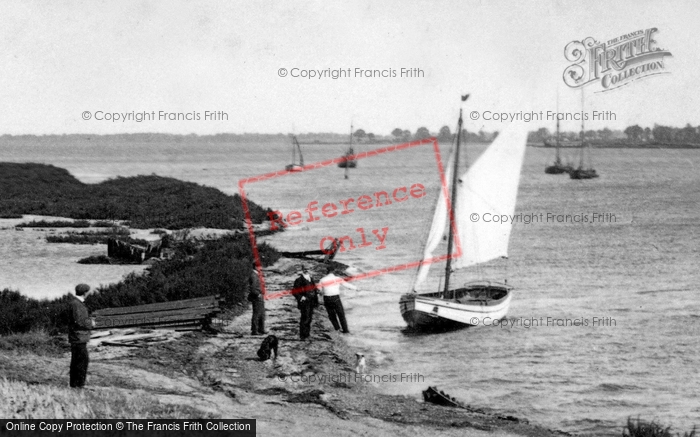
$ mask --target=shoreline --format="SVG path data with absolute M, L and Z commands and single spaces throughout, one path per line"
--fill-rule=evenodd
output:
M 298 340 L 299 311 L 292 296 L 266 301 L 267 314 L 266 329 L 280 339 L 278 359 L 260 362 L 255 354 L 264 336 L 250 336 L 251 309 L 248 304 L 234 312 L 241 314 L 229 320 L 217 319 L 218 336 L 198 332 L 173 334 L 177 339 L 140 348 L 106 346 L 90 347 L 91 358 L 86 393 L 99 396 L 114 391 L 154 398 L 166 408 L 192 408 L 195 415 L 225 418 L 256 418 L 259 435 L 280 436 L 299 435 L 324 436 L 330 428 L 338 435 L 374 434 L 420 436 L 438 432 L 442 435 L 505 436 L 517 435 L 536 436 L 568 435 L 519 420 L 473 410 L 444 407 L 426 403 L 414 397 L 382 395 L 370 384 L 356 381 L 354 355 L 340 333 L 333 332 L 322 304 L 314 313 L 310 342 Z M 0 353 L 0 371 L 10 380 L 24 381 L 32 387 L 48 386 L 69 392 L 67 376 L 70 353 L 54 357 L 14 351 Z M 264 269 L 268 292 L 290 289 L 299 261 L 283 258 L 273 266 Z M 32 415 L 33 411 L 0 411 L 5 417 L 46 418 Z M 305 260 L 313 276 L 317 278 L 323 267 L 322 263 Z M 368 360 L 367 374 L 380 373 L 382 368 Z M 339 376 L 335 380 L 321 379 L 322 375 Z M 70 411 L 69 406 L 61 405 L 62 411 Z

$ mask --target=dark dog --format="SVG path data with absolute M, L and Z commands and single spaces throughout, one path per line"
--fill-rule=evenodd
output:
M 274 358 L 276 359 L 278 355 L 278 338 L 274 335 L 268 335 L 263 341 L 257 354 L 261 361 L 265 361 L 271 358 L 272 352 L 274 352 Z

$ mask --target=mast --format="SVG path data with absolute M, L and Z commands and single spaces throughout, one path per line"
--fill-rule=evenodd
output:
M 449 291 L 449 283 L 451 271 L 451 257 L 453 246 L 454 231 L 455 222 L 454 211 L 456 202 L 458 174 L 459 156 L 461 142 L 462 122 L 463 124 L 462 114 L 462 110 L 460 107 L 460 115 L 458 123 L 457 143 L 455 153 L 452 179 L 451 202 L 451 206 L 449 210 L 449 226 L 448 247 L 447 252 L 448 256 L 446 265 L 444 290 L 443 295 L 446 300 L 452 297 L 448 295 Z
M 298 141 L 295 136 L 295 139 L 296 145 L 299 151 L 300 159 L 300 166 L 302 167 L 304 166 L 303 157 L 299 142 Z
M 556 141 L 555 145 L 556 149 L 556 153 L 555 164 L 560 164 L 561 160 L 560 155 L 560 149 L 559 130 L 560 126 L 559 125 L 560 122 L 557 116 L 556 135 Z
M 559 165 L 561 161 L 560 156 L 560 121 L 558 116 L 559 102 L 559 96 L 557 91 L 557 113 L 556 134 L 556 141 L 555 145 L 556 149 L 556 154 L 555 165 Z
M 296 146 L 295 141 L 296 143 L 296 138 L 294 135 L 292 138 L 292 163 L 291 161 L 292 166 L 296 164 Z
M 349 144 L 349 148 L 347 154 L 346 152 L 346 157 L 347 159 L 347 155 L 352 147 L 353 127 L 352 121 L 351 123 Z M 345 170 L 344 175 L 345 179 L 349 179 L 349 162 L 346 158 L 345 165 Z
M 584 111 L 584 92 L 582 87 L 581 94 L 582 109 L 581 118 L 581 134 L 580 132 L 581 144 L 580 163 L 579 168 L 583 170 L 584 158 L 584 149 L 585 145 L 584 140 L 584 134 L 585 130 L 584 125 L 584 120 L 585 116 Z

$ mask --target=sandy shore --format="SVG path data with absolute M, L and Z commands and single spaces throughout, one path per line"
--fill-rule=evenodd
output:
M 280 339 L 279 358 L 260 362 L 256 354 L 263 337 L 250 335 L 250 308 L 231 321 L 223 321 L 218 335 L 195 333 L 178 334 L 176 339 L 142 348 L 99 346 L 92 349 L 88 383 L 90 391 L 121 389 L 133 394 L 143 390 L 163 404 L 190 406 L 211 417 L 257 419 L 258 436 L 275 436 L 308 435 L 312 436 L 389 435 L 416 436 L 430 435 L 463 436 L 550 436 L 563 434 L 532 425 L 523 420 L 478 412 L 427 404 L 414 397 L 387 396 L 376 393 L 372 386 L 355 378 L 353 352 L 349 350 L 341 336 L 332 331 L 323 306 L 315 311 L 310 341 L 299 341 L 299 314 L 292 296 L 267 301 L 267 329 Z M 62 357 L 0 356 L 0 367 L 8 378 L 34 383 L 66 385 L 69 353 Z M 285 259 L 264 271 L 268 290 L 273 292 L 290 288 L 298 262 Z M 313 265 L 313 275 L 320 278 L 322 266 Z M 369 369 L 368 373 L 380 373 L 380 369 Z

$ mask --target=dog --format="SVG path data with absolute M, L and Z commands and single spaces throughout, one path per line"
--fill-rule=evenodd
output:
M 257 354 L 261 361 L 265 361 L 271 358 L 272 353 L 274 352 L 274 359 L 278 358 L 278 338 L 274 335 L 268 335 L 263 341 L 257 353 Z
M 364 374 L 366 369 L 366 363 L 365 359 L 364 354 L 358 353 L 356 353 L 356 365 L 355 372 L 358 374 Z

